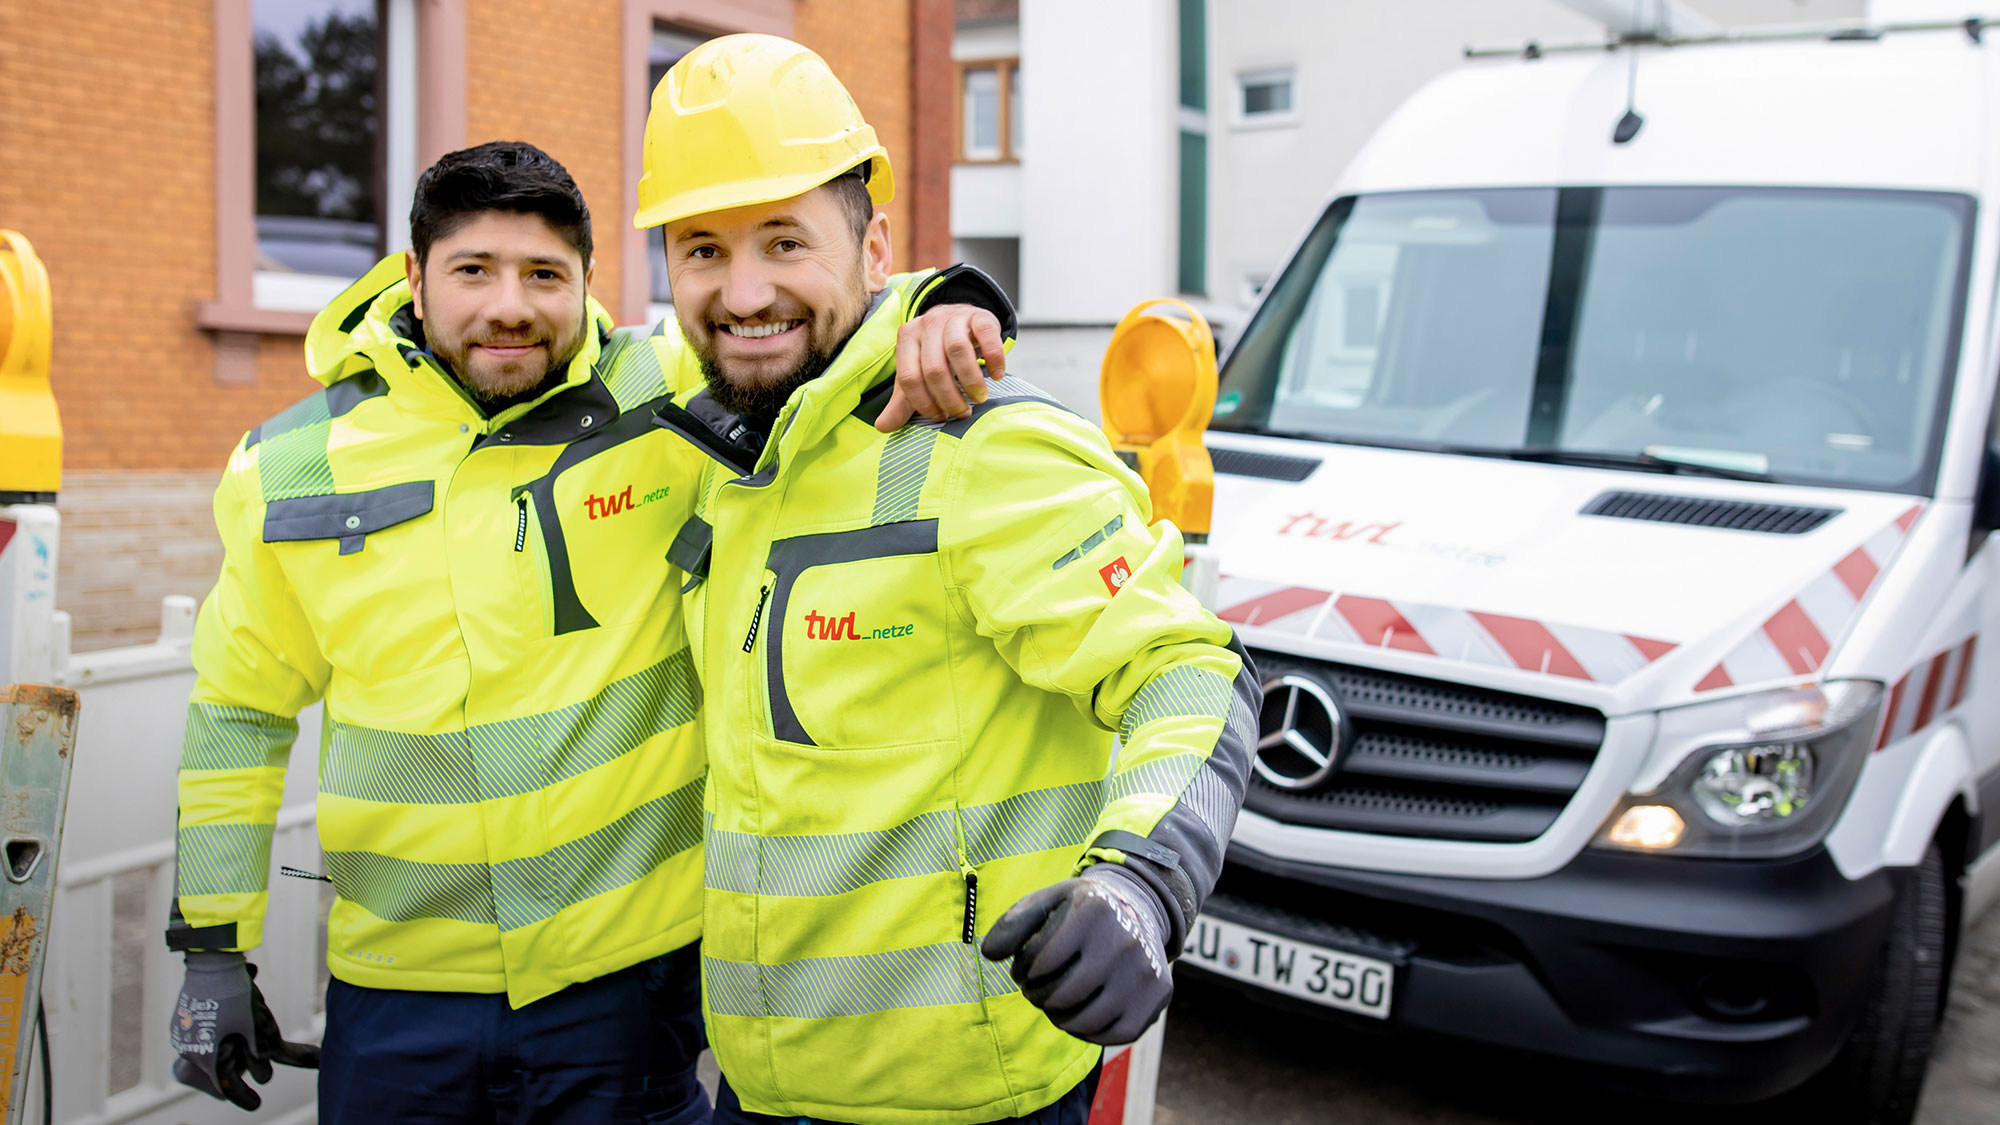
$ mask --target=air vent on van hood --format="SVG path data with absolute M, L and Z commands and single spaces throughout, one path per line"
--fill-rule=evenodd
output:
M 1735 501 L 1677 495 L 1614 491 L 1598 495 L 1579 514 L 1776 534 L 1795 535 L 1810 532 L 1841 513 L 1842 509 L 1807 507 Z
M 1222 448 L 1209 449 L 1214 472 L 1220 473 L 1293 482 L 1303 481 L 1321 465 L 1320 460 Z

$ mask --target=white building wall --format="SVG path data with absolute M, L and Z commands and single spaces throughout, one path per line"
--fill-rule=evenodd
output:
M 1173 292 L 1176 249 L 1178 79 L 1176 13 L 1172 0 L 1021 0 L 1020 25 L 1025 151 L 1022 160 L 1021 314 L 1025 322 L 1113 323 L 1137 301 Z
M 955 31 L 952 53 L 954 60 L 960 61 L 1018 57 L 1021 53 L 1021 37 L 1018 23 L 999 21 L 988 23 L 969 23 L 958 26 Z
M 1024 323 L 1108 326 L 1140 300 L 1175 293 L 1178 256 L 1178 37 L 1176 0 L 1021 0 L 1019 23 L 960 26 L 952 52 L 959 59 L 1019 56 L 1026 148 L 1019 165 L 954 168 L 952 224 L 960 256 L 1004 274 L 1014 234 L 1019 233 L 1017 292 Z M 1274 272 L 1366 139 L 1397 105 L 1430 79 L 1462 63 L 1464 47 L 1601 39 L 1603 26 L 1554 0 L 1208 0 L 1209 134 L 1208 301 L 1200 302 L 1226 340 L 1247 312 L 1249 282 Z M 1689 7 L 1725 25 L 1900 18 L 1938 4 L 1992 5 L 1996 0 L 1683 0 Z M 1295 111 L 1288 123 L 1246 124 L 1237 112 L 1239 73 L 1292 67 Z M 1102 331 L 1074 336 L 1034 366 L 1082 399 L 1101 349 Z
M 1389 3 L 1378 0 L 1210 0 L 1211 176 L 1209 294 L 1217 307 L 1248 301 L 1247 280 L 1272 273 L 1325 201 L 1333 182 L 1376 127 L 1414 90 L 1462 62 L 1464 47 L 1590 41 L 1604 37 L 1603 26 L 1556 0 L 1423 0 Z M 1726 26 L 1861 20 L 1872 5 L 1876 19 L 1932 7 L 1975 6 L 1965 0 L 1684 0 L 1688 7 Z M 1295 69 L 1294 112 L 1289 124 L 1245 124 L 1238 113 L 1238 74 L 1287 67 Z
M 1017 238 L 1023 233 L 1023 169 L 1020 163 L 954 164 L 951 173 L 951 233 L 954 238 Z
M 1340 172 L 1393 109 L 1424 83 L 1461 63 L 1465 45 L 1588 39 L 1602 35 L 1601 27 L 1549 0 L 1424 0 L 1420 3 L 1381 3 L 1376 0 L 1210 0 L 1211 176 L 1209 294 L 1217 306 L 1248 301 L 1247 279 L 1272 274 L 1323 202 Z M 1281 68 L 1294 69 L 1294 113 L 1289 124 L 1250 124 L 1240 120 L 1238 74 Z

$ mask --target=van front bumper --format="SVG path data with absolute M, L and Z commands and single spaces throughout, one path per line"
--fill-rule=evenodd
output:
M 1794 1088 L 1830 1061 L 1852 1029 L 1873 986 L 1895 898 L 1906 870 L 1889 868 L 1855 881 L 1842 876 L 1822 848 L 1782 860 L 1730 861 L 1588 851 L 1554 874 L 1529 880 L 1481 880 L 1370 872 L 1293 862 L 1232 844 L 1224 873 L 1204 913 L 1301 942 L 1329 946 L 1389 961 L 1397 967 L 1387 1020 L 1351 1016 L 1216 974 L 1216 978 L 1268 1001 L 1374 1027 L 1476 1040 L 1593 1065 L 1601 1082 L 1633 1092 L 1703 1102 L 1750 1102 Z

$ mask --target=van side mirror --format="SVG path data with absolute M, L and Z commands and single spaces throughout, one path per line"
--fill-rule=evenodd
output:
M 2000 449 L 1989 443 L 1984 453 L 1972 513 L 1972 525 L 1976 532 L 2000 531 Z

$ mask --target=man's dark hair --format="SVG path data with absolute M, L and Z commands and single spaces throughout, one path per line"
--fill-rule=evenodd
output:
M 866 163 L 829 181 L 825 186 L 834 192 L 839 202 L 848 215 L 857 244 L 865 240 L 867 229 L 875 210 L 866 181 L 871 164 Z
M 497 211 L 538 214 L 579 252 L 586 269 L 592 257 L 591 219 L 583 196 L 565 167 L 541 150 L 525 142 L 491 142 L 446 154 L 422 173 L 417 183 L 411 211 L 411 242 L 420 267 L 426 264 L 429 250 L 436 241 L 446 238 L 484 212 Z

